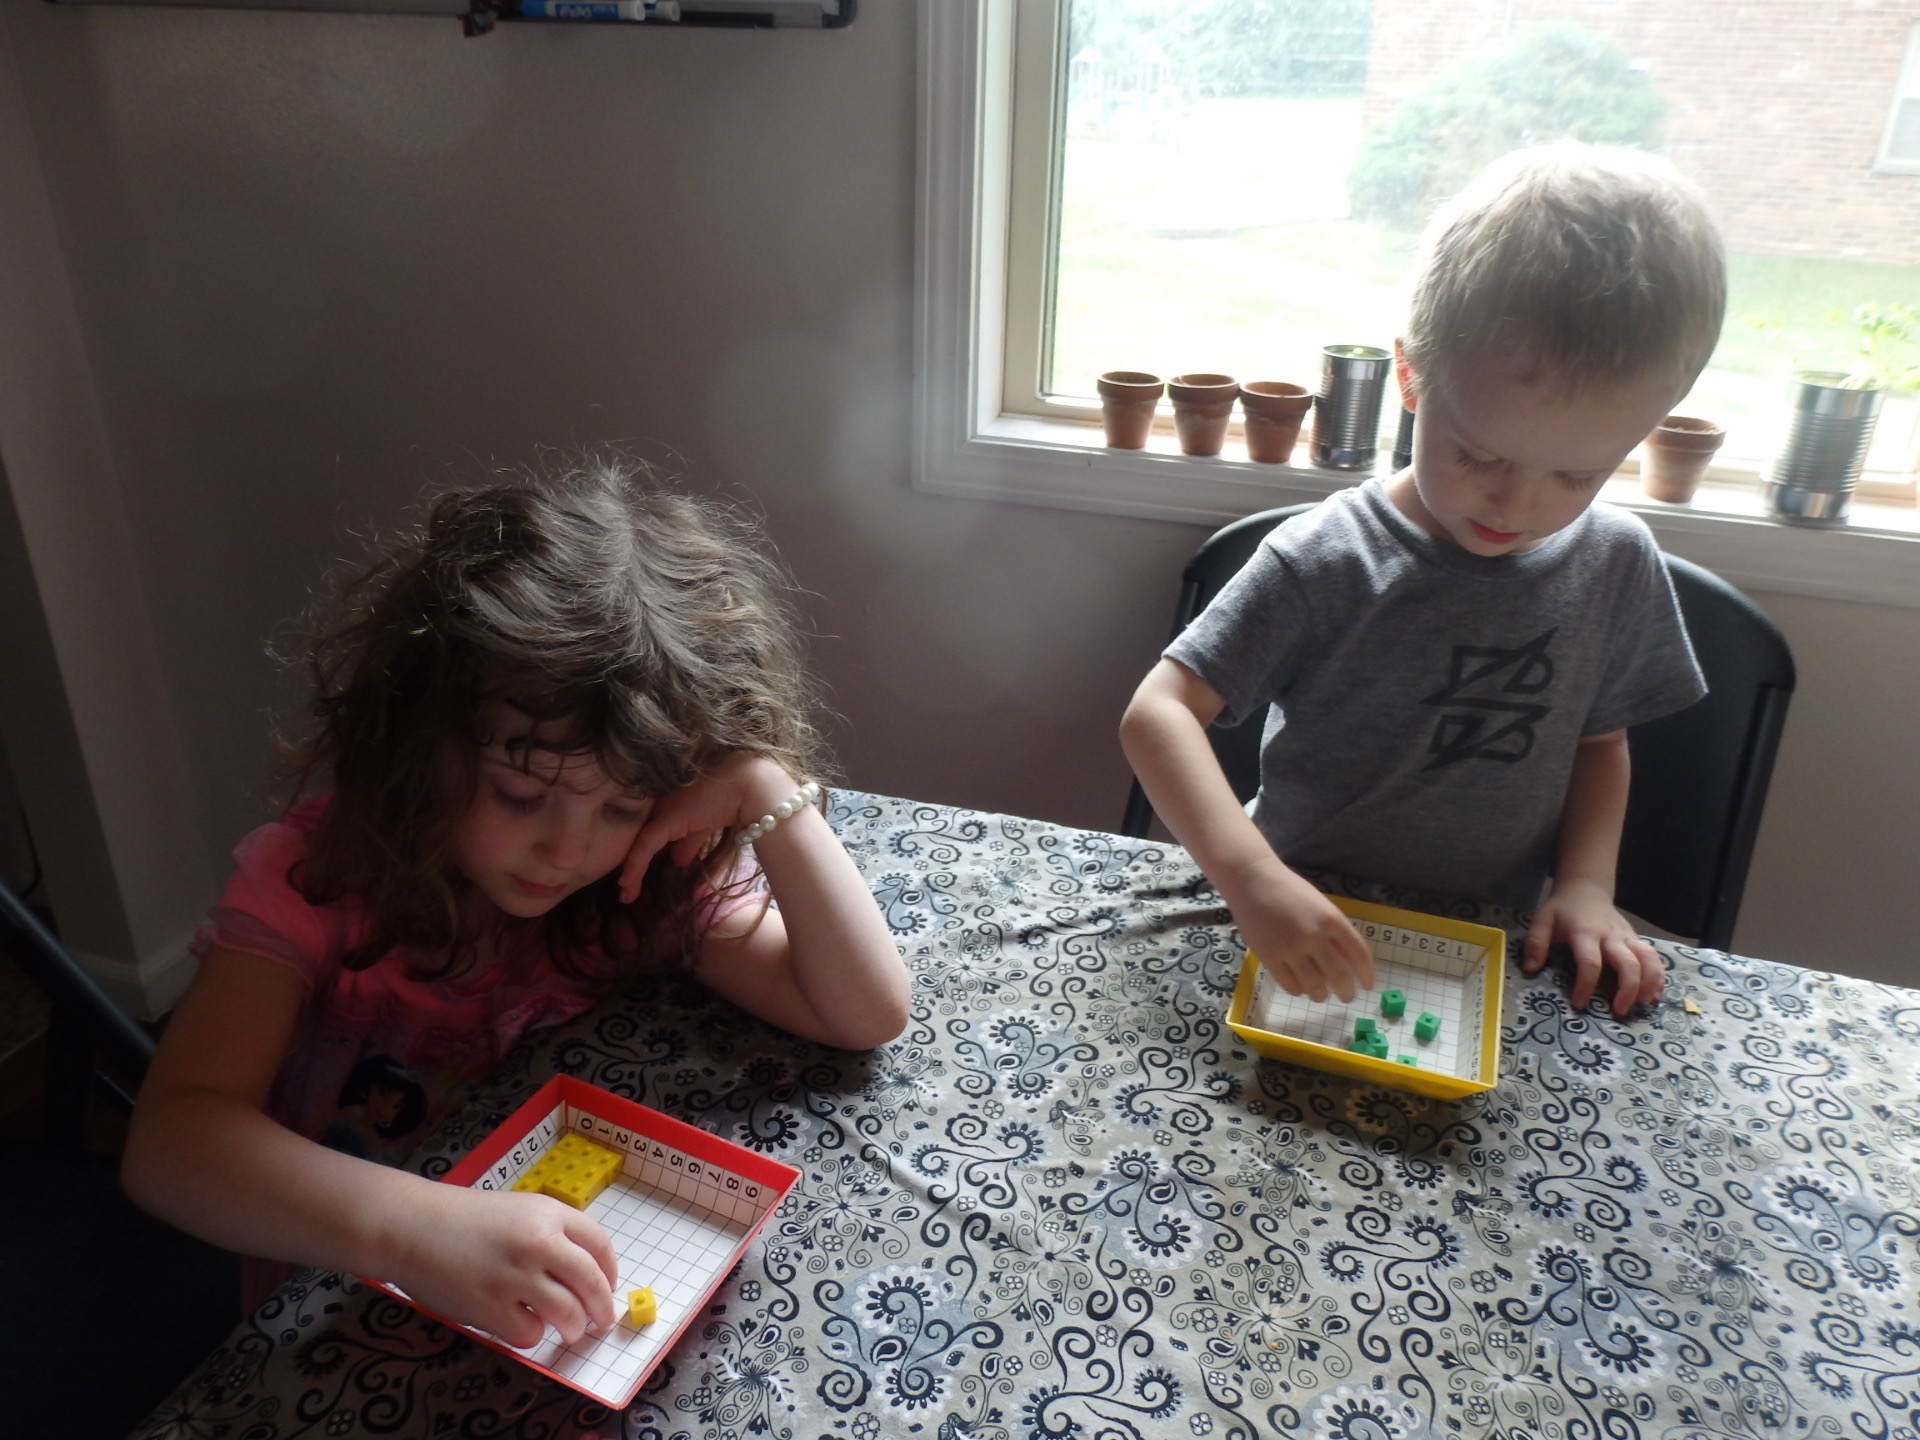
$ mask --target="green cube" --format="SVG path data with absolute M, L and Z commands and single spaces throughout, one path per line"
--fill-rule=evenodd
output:
M 1415 1034 L 1417 1039 L 1423 1042 L 1429 1042 L 1437 1036 L 1440 1026 L 1440 1019 L 1430 1012 L 1421 1012 L 1415 1024 Z
M 1415 1056 L 1403 1053 L 1397 1057 L 1398 1063 L 1408 1066 L 1417 1066 L 1417 1060 Z
M 1380 1008 L 1383 1015 L 1390 1019 L 1397 1019 L 1404 1015 L 1406 1003 L 1404 993 L 1398 989 L 1387 989 L 1382 992 L 1380 999 Z
M 1352 1052 L 1363 1054 L 1371 1054 L 1371 1041 L 1365 1037 L 1357 1037 L 1347 1043 L 1345 1048 Z
M 1377 1034 L 1369 1038 L 1368 1051 L 1374 1058 L 1385 1060 L 1389 1052 L 1388 1042 L 1384 1036 Z
M 1379 1033 L 1378 1028 L 1375 1021 L 1369 1017 L 1358 1017 L 1355 1023 L 1355 1039 L 1367 1039 Z

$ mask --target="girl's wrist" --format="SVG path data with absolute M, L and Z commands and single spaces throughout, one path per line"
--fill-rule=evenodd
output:
M 359 1164 L 374 1166 L 375 1172 L 352 1191 L 353 1202 L 344 1218 L 347 1247 L 367 1273 L 383 1279 L 409 1271 L 418 1257 L 420 1233 L 433 1228 L 436 1191 L 427 1187 L 437 1183 L 362 1159 Z M 420 1186 L 409 1185 L 409 1181 L 423 1181 Z
M 751 820 L 743 824 L 738 833 L 741 844 L 753 844 L 765 838 L 781 824 L 802 811 L 816 807 L 822 793 L 820 785 L 813 780 L 796 783 L 790 794 L 784 795 Z
M 805 777 L 794 777 L 779 762 L 758 753 L 744 752 L 736 760 L 732 775 L 732 787 L 739 808 L 732 827 L 737 831 L 744 829 L 797 791 Z

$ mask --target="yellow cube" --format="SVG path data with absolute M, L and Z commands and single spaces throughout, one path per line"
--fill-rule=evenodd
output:
M 656 1294 L 651 1287 L 643 1287 L 629 1292 L 629 1324 L 639 1327 L 654 1323 L 658 1317 Z
M 621 1173 L 622 1159 L 618 1152 L 590 1141 L 574 1132 L 568 1132 L 514 1183 L 513 1190 L 546 1194 L 583 1210 Z

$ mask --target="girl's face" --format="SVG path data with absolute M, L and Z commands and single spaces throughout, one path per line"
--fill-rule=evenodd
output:
M 479 892 L 507 915 L 530 920 L 545 914 L 568 896 L 614 871 L 624 860 L 653 806 L 653 800 L 622 789 L 604 775 L 592 755 L 556 753 L 539 745 L 540 738 L 508 706 L 499 705 L 488 732 L 494 737 L 482 751 L 475 795 L 454 836 L 454 863 Z

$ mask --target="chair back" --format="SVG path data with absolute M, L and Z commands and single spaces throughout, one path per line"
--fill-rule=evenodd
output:
M 1632 778 L 1617 874 L 1616 904 L 1659 928 L 1717 950 L 1729 948 L 1796 676 L 1790 649 L 1776 627 L 1738 591 L 1702 566 L 1662 553 L 1710 694 L 1695 706 L 1629 730 Z M 1172 634 L 1182 632 L 1278 525 L 1314 507 L 1308 503 L 1261 512 L 1225 526 L 1202 544 L 1183 571 Z M 1208 739 L 1236 796 L 1246 802 L 1257 792 L 1264 714 L 1235 725 L 1211 725 Z M 1136 780 L 1131 788 L 1121 834 L 1145 838 L 1153 817 L 1150 803 Z
M 1622 910 L 1710 949 L 1729 949 L 1796 676 L 1791 650 L 1777 628 L 1745 596 L 1710 571 L 1677 556 L 1664 556 L 1694 651 L 1708 684 L 1708 695 L 1696 705 L 1629 730 L 1632 778 L 1616 880 L 1616 902 Z
M 185 1374 L 227 1336 L 240 1316 L 240 1260 L 133 1206 L 121 1187 L 118 1137 L 88 1124 L 92 1099 L 101 1091 L 127 1109 L 154 1052 L 154 1040 L 83 968 L 34 908 L 0 883 L 0 947 L 51 1000 L 42 1138 L 11 1137 L 0 1239 L 0 1272 L 15 1299 L 0 1312 L 0 1374 L 20 1376 L 22 1384 L 6 1387 L 7 1423 L 16 1435 L 127 1434 L 167 1399 Z M 98 1348 L 73 1339 L 99 1330 L 100 1296 L 125 1294 L 133 1284 L 163 1319 L 114 1344 L 108 1384 Z
M 56 937 L 43 919 L 5 884 L 0 884 L 0 946 L 50 1001 L 51 1013 L 47 1041 L 47 1080 L 44 1097 L 44 1130 L 50 1142 L 77 1147 L 84 1131 L 87 1113 L 97 1082 L 121 1109 L 129 1109 L 155 1051 L 155 1041 L 99 984 Z
M 1203 542 L 1184 568 L 1169 639 L 1176 637 L 1201 613 L 1226 583 L 1247 563 L 1267 535 L 1285 521 L 1316 508 L 1316 501 L 1262 511 L 1227 524 Z M 1256 714 L 1235 725 L 1215 722 L 1207 731 L 1214 753 L 1235 793 L 1244 803 L 1258 790 L 1260 750 L 1265 714 Z M 1150 803 L 1136 778 L 1130 789 L 1120 834 L 1145 839 L 1154 816 Z

